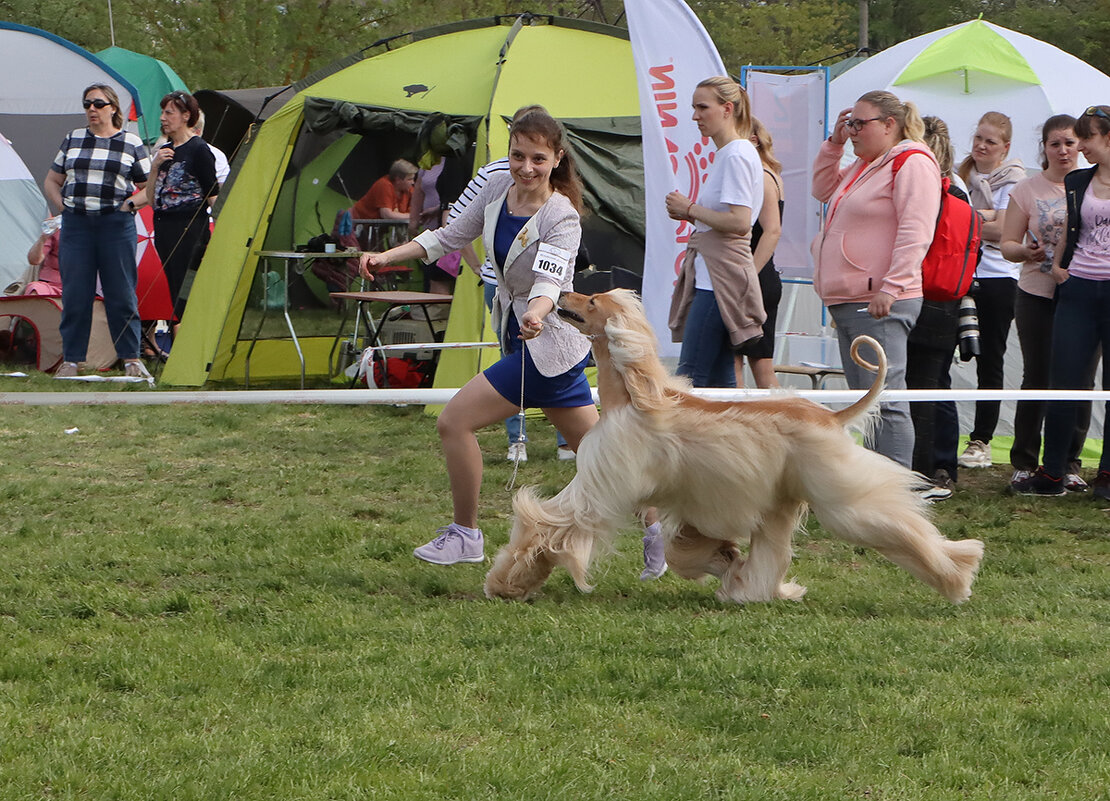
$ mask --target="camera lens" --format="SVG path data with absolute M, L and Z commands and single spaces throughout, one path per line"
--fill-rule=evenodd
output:
M 960 357 L 961 361 L 967 362 L 980 354 L 980 342 L 977 309 L 974 299 L 970 295 L 964 297 L 960 302 L 958 320 L 958 337 Z

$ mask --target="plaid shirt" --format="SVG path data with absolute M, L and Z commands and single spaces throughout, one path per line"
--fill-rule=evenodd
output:
M 97 137 L 86 128 L 73 130 L 63 142 L 51 169 L 65 176 L 62 192 L 65 208 L 79 214 L 97 215 L 115 212 L 135 190 L 134 184 L 146 182 L 150 168 L 150 160 L 141 139 L 131 132 L 121 131 L 110 137 Z

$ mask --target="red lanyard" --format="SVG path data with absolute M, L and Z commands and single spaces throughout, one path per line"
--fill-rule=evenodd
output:
M 826 219 L 826 226 L 832 218 L 839 204 L 850 188 L 865 170 L 868 165 L 865 161 L 835 200 L 829 213 Z

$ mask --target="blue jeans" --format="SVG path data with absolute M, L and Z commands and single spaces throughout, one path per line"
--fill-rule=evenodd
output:
M 87 215 L 64 211 L 59 248 L 59 268 L 62 279 L 63 308 L 59 328 L 63 343 L 63 359 L 68 362 L 81 362 L 86 360 L 98 274 L 100 279 L 109 331 L 119 359 L 138 359 L 141 330 L 137 307 L 136 229 L 133 213 L 117 212 L 101 215 Z
M 514 414 L 504 420 L 509 444 L 519 441 L 527 442 L 526 425 L 523 417 L 518 414 Z M 496 285 L 483 282 L 483 292 L 487 310 L 491 309 L 496 290 Z M 568 444 L 562 434 L 557 429 L 557 446 L 561 447 Z
M 1089 389 L 1089 367 L 1096 349 L 1101 346 L 1103 355 L 1110 353 L 1110 281 L 1096 281 L 1075 277 L 1071 277 L 1057 288 L 1052 338 L 1051 387 L 1055 389 Z M 1071 444 L 1082 401 L 1054 401 L 1047 404 L 1044 431 L 1044 469 L 1050 476 L 1059 477 L 1065 473 Z M 1110 470 L 1110 455 L 1106 448 L 1105 430 L 1099 470 Z M 1110 390 L 1110 370 L 1106 369 L 1104 357 L 1103 390 Z M 1110 413 L 1110 401 L 1105 408 Z
M 710 290 L 696 289 L 687 314 L 676 374 L 689 377 L 694 387 L 732 388 L 736 386 L 734 351 L 728 331 L 721 317 L 714 293 Z
M 922 298 L 895 301 L 887 317 L 875 320 L 864 310 L 868 304 L 864 301 L 834 305 L 829 308 L 837 327 L 839 349 L 847 383 L 851 389 L 867 389 L 872 385 L 875 375 L 855 364 L 850 355 L 851 341 L 861 335 L 871 336 L 879 342 L 887 355 L 888 369 L 885 387 L 892 390 L 906 389 L 907 340 L 921 310 Z M 880 422 L 868 447 L 906 467 L 911 467 L 915 438 L 908 401 L 880 404 Z M 860 352 L 865 359 L 874 358 L 867 347 Z

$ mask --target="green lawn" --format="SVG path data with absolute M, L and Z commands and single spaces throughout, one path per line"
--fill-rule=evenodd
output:
M 620 555 L 598 566 L 595 593 L 583 596 L 560 571 L 532 604 L 489 602 L 480 593 L 486 565 L 436 567 L 413 560 L 411 550 L 449 520 L 449 501 L 432 420 L 413 408 L 251 407 L 1 408 L 3 524 L 0 532 L 0 799 L 669 799 L 1102 799 L 1110 797 L 1110 648 L 1110 509 L 1089 497 L 1019 499 L 1006 495 L 1007 468 L 966 472 L 955 498 L 936 506 L 940 527 L 949 537 L 981 537 L 988 550 L 970 603 L 956 608 L 877 555 L 828 539 L 815 524 L 798 540 L 793 576 L 810 590 L 803 602 L 724 607 L 707 587 L 674 578 L 641 584 L 638 534 L 629 530 Z M 487 457 L 482 512 L 488 555 L 508 537 L 510 499 L 503 431 L 481 434 Z M 554 493 L 573 475 L 574 464 L 557 462 L 551 429 L 534 422 L 529 456 L 516 479 Z

